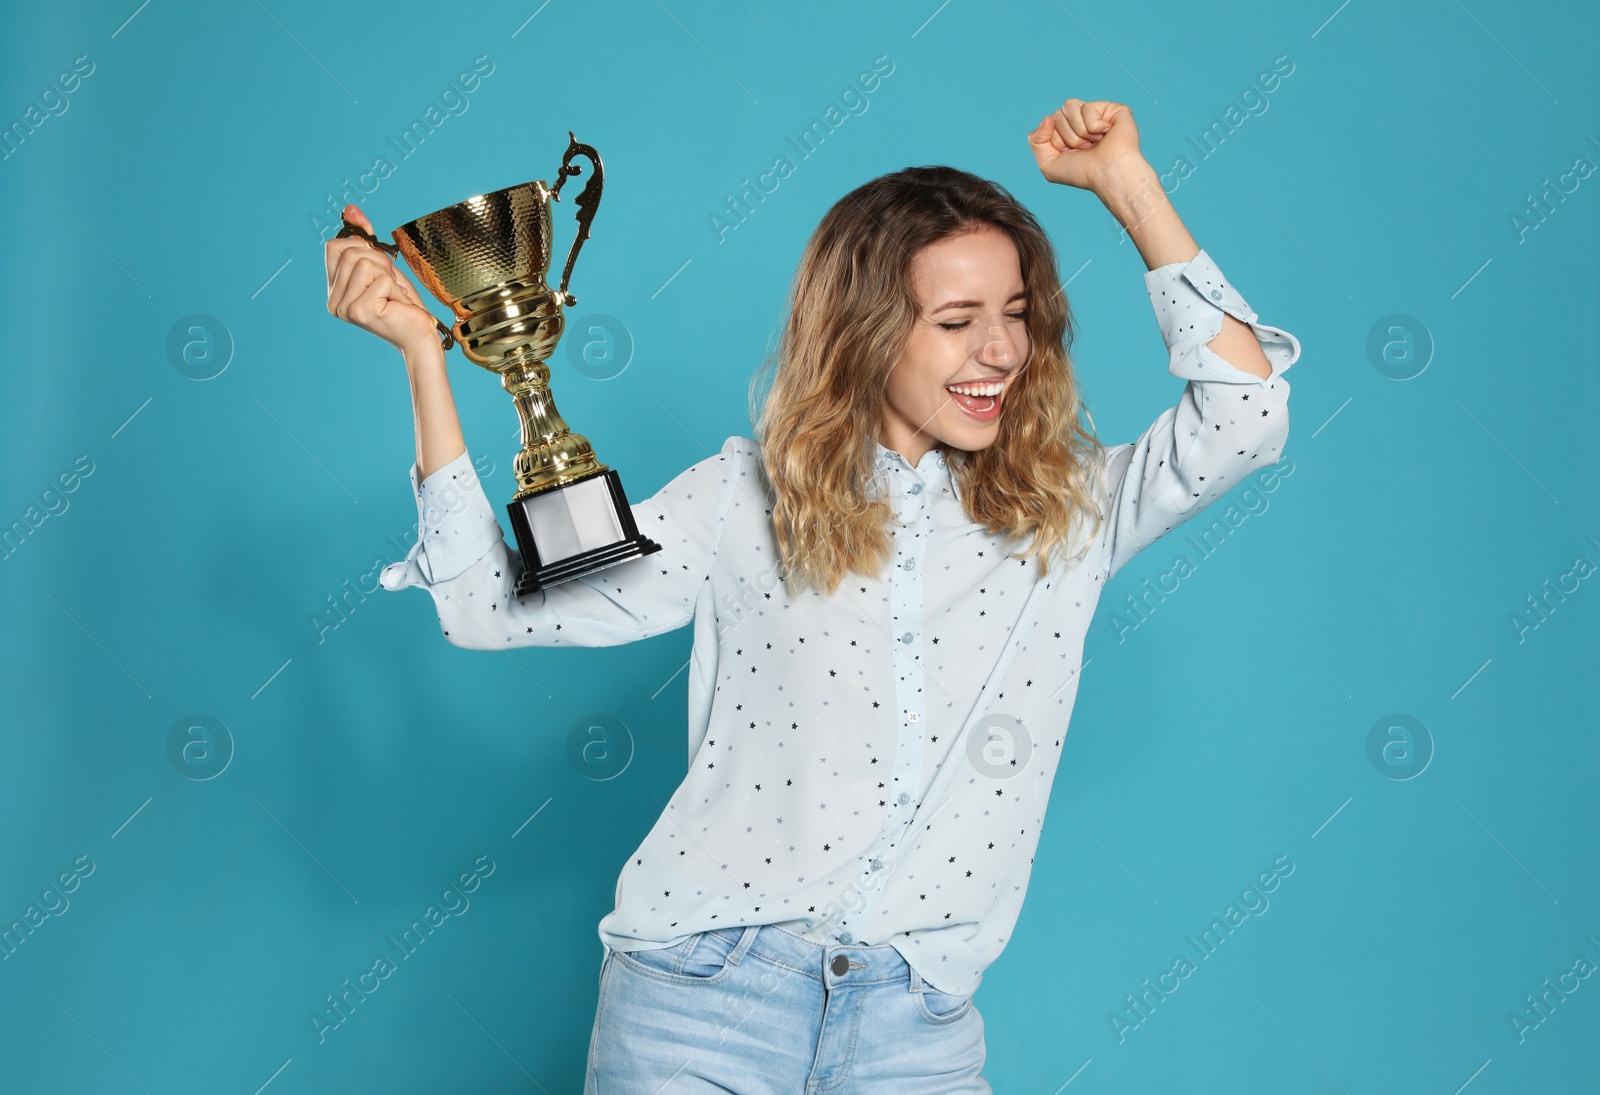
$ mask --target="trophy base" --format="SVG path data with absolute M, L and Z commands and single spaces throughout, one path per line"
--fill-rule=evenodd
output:
M 616 471 L 610 469 L 510 503 L 507 508 L 524 569 L 513 590 L 518 598 L 617 564 L 660 551 L 662 546 L 639 532 Z

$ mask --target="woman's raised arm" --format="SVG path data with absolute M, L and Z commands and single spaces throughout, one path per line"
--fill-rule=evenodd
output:
M 372 333 L 401 350 L 412 389 L 418 470 L 424 479 L 465 451 L 465 444 L 432 314 L 428 311 L 415 287 L 388 255 L 358 236 L 329 240 L 325 245 L 329 313 Z M 372 233 L 371 222 L 353 202 L 344 208 L 345 220 Z
M 1263 323 L 1206 252 L 1199 248 L 1164 192 L 1157 172 L 1142 158 L 1131 110 L 1123 103 L 1068 99 L 1028 136 L 1040 171 L 1051 181 L 1093 192 L 1119 221 L 1149 267 L 1144 280 L 1168 354 L 1168 371 L 1188 382 L 1177 404 L 1164 410 L 1137 441 L 1108 449 L 1103 492 L 1109 504 L 1105 564 L 1108 579 L 1141 550 L 1195 515 L 1255 470 L 1277 463 L 1287 439 L 1289 383 L 1280 375 L 1301 355 L 1299 341 L 1287 331 Z

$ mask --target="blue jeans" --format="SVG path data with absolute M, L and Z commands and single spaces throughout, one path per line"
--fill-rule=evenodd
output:
M 688 1095 L 708 1092 L 761 1095 L 993 1095 L 990 1085 L 979 1075 L 985 1059 L 984 1025 L 970 995 L 951 995 L 934 990 L 890 945 L 819 945 L 771 924 L 704 931 L 671 948 L 606 952 L 601 965 L 599 996 L 583 1095 Z

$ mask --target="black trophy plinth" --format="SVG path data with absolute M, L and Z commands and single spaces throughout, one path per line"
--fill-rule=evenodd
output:
M 513 591 L 518 598 L 614 565 L 660 551 L 662 546 L 639 532 L 616 470 L 609 469 L 508 504 L 509 517 L 524 567 Z

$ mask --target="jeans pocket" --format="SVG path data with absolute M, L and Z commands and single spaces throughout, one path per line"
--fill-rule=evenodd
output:
M 938 990 L 925 981 L 921 981 L 920 989 L 913 988 L 912 993 L 919 1016 L 928 1022 L 938 1024 L 953 1023 L 967 1014 L 973 1007 L 975 994 L 964 995 L 947 993 Z
M 618 959 L 636 970 L 662 980 L 678 983 L 704 983 L 721 980 L 729 971 L 728 957 L 740 942 L 744 928 L 725 928 L 700 932 L 671 947 L 616 952 Z
M 726 967 L 729 955 L 739 943 L 744 931 L 740 928 L 724 928 L 700 933 L 691 940 L 691 945 L 683 960 L 680 972 L 688 976 L 708 978 L 717 975 Z

